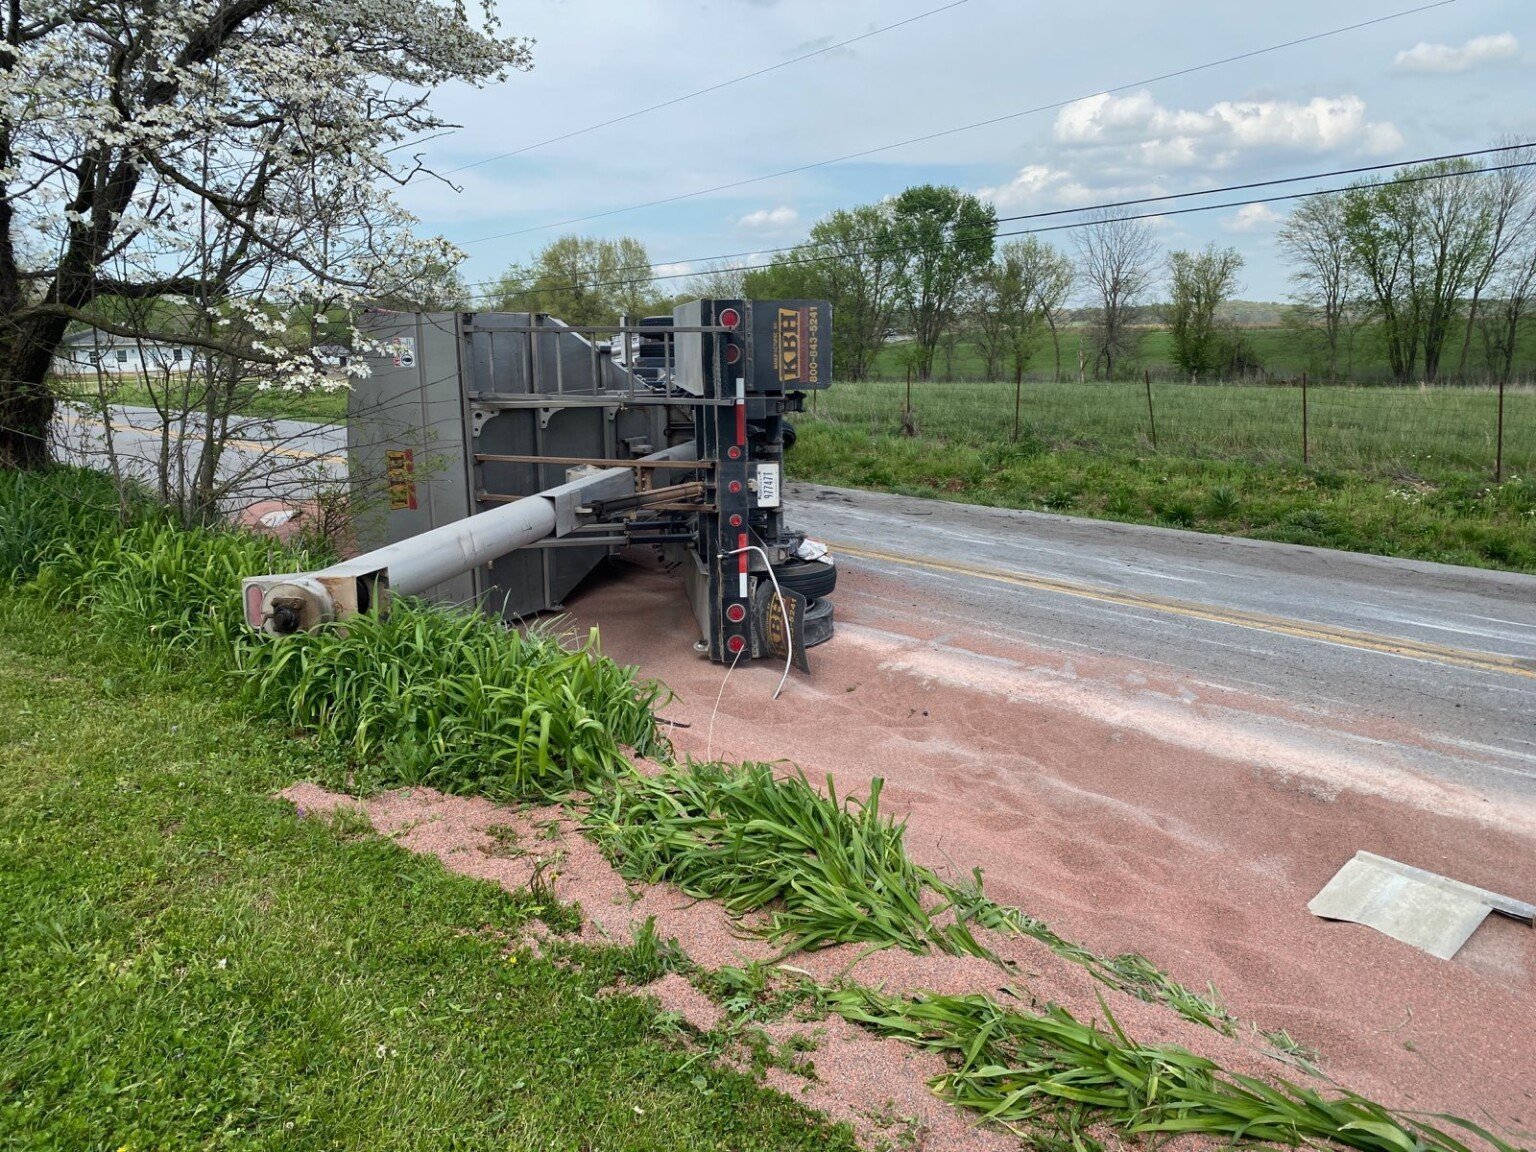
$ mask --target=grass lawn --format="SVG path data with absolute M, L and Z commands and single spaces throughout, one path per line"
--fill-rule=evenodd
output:
M 296 392 L 277 390 L 254 393 L 242 407 L 242 416 L 268 419 L 286 419 L 324 423 L 345 421 L 349 388 L 344 385 L 329 391 Z M 156 397 L 138 376 L 124 376 L 108 382 L 110 402 L 115 405 L 149 408 L 157 408 Z M 57 377 L 51 382 L 56 394 L 63 398 L 96 405 L 101 403 L 95 376 Z M 179 401 L 170 405 L 172 412 L 181 412 Z M 167 403 L 162 393 L 160 403 Z
M 1536 572 L 1536 475 L 1494 486 L 1484 476 L 1447 471 L 1424 477 L 1235 460 L 1052 446 L 1033 436 L 1012 444 L 1004 428 L 982 443 L 930 434 L 926 426 L 917 438 L 807 418 L 799 424 L 799 442 L 788 458 L 789 473 L 796 479 L 997 506 L 1048 511 L 1443 562 Z
M 632 962 L 622 949 L 591 954 L 575 969 L 505 952 L 504 937 L 536 912 L 530 898 L 457 876 L 358 827 L 300 819 L 271 793 L 317 768 L 316 746 L 244 719 L 239 707 L 208 692 L 209 675 L 140 673 L 93 635 L 86 621 L 45 611 L 28 598 L 3 592 L 0 606 L 0 931 L 0 1149 L 503 1149 L 852 1148 L 849 1137 L 743 1076 L 689 1060 L 673 1023 L 642 998 L 596 995 Z

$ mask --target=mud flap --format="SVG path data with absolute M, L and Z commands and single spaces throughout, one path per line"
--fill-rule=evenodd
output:
M 792 656 L 792 664 L 806 674 L 810 672 L 805 634 L 805 621 L 809 601 L 801 594 L 791 590 L 784 591 L 782 608 L 780 597 L 771 583 L 765 580 L 758 580 L 755 596 L 755 613 L 758 655 L 774 655 L 781 659 Z M 787 613 L 789 628 L 786 634 L 785 621 Z

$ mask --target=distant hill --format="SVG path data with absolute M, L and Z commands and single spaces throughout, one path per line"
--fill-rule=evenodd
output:
M 1282 326 L 1287 305 L 1281 302 L 1235 300 L 1222 305 L 1221 318 L 1240 327 L 1266 328 Z M 1134 306 L 1128 314 L 1132 325 L 1156 327 L 1162 324 L 1166 308 L 1166 302 L 1154 302 Z M 1067 323 L 1082 325 L 1091 323 L 1095 314 L 1093 308 L 1079 307 L 1067 312 Z

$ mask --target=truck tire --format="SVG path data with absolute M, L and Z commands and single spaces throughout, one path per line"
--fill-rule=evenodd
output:
M 785 421 L 782 426 L 782 450 L 787 453 L 793 448 L 797 440 L 797 433 L 793 425 Z
M 833 606 L 831 600 L 820 599 L 810 601 L 805 614 L 804 625 L 804 641 L 807 648 L 812 647 L 831 639 L 834 627 Z
M 819 561 L 807 561 L 793 560 L 774 569 L 774 574 L 780 587 L 785 590 L 798 592 L 810 601 L 830 595 L 836 587 L 837 573 L 836 566 Z

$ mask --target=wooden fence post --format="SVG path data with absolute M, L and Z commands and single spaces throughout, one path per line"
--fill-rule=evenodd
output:
M 1144 369 L 1144 378 L 1149 419 L 1151 442 L 1155 452 L 1158 448 L 1157 435 L 1153 402 L 1153 397 L 1150 379 L 1150 369 Z

